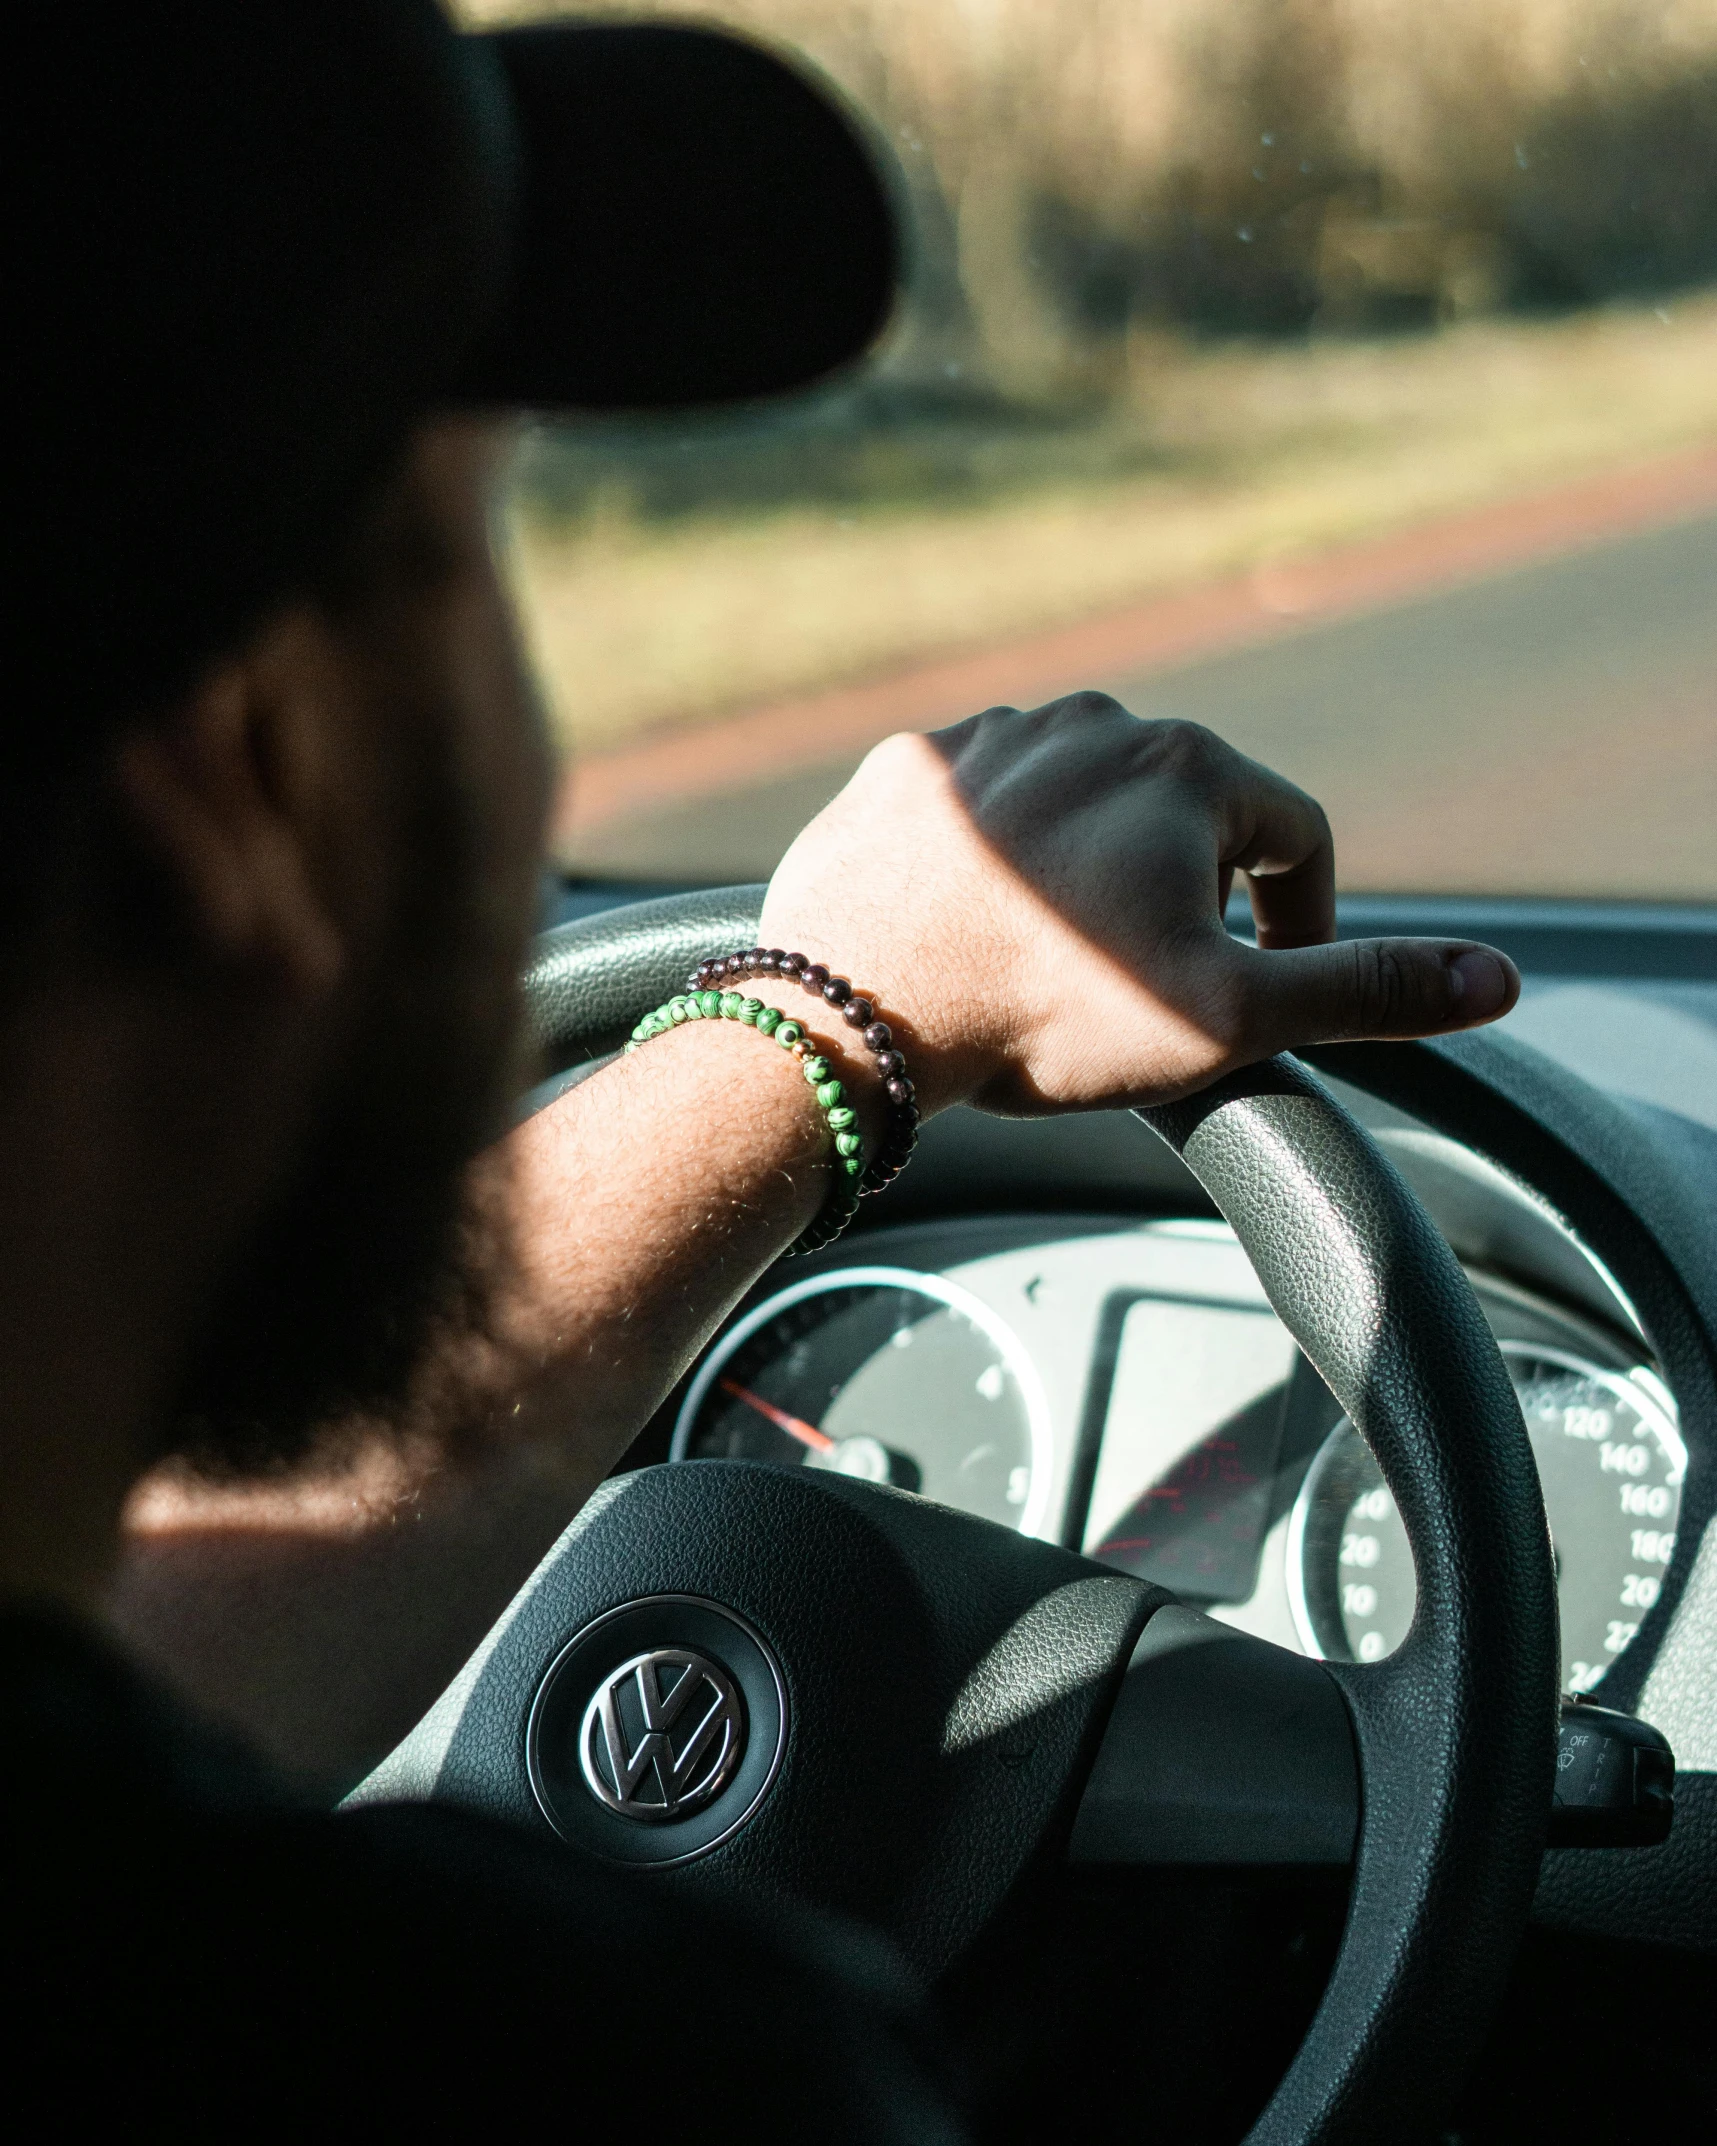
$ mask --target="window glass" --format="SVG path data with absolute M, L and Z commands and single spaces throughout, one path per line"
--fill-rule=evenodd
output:
M 1330 809 L 1347 887 L 1663 897 L 1717 896 L 1717 737 L 1717 10 L 1695 0 L 731 0 L 711 13 L 806 54 L 862 108 L 902 172 L 913 226 L 911 283 L 886 342 L 858 373 L 783 407 L 697 420 L 557 423 L 534 430 L 519 467 L 514 526 L 526 618 L 571 766 L 558 840 L 571 870 L 668 882 L 758 877 L 877 737 L 1095 684 L 1143 714 L 1189 713 L 1316 792 Z

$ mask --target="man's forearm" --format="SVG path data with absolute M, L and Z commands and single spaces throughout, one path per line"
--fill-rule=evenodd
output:
M 512 1134 L 483 1164 L 510 1219 L 512 1241 L 490 1335 L 452 1335 L 426 1365 L 411 1431 L 344 1432 L 337 1454 L 289 1483 L 226 1490 L 169 1471 L 148 1479 L 133 1500 L 113 1611 L 126 1636 L 207 1706 L 236 1719 L 293 1771 L 325 1784 L 353 1780 L 413 1725 L 743 1292 L 813 1217 L 828 1187 L 827 1134 L 795 1060 L 735 1023 L 708 1022 L 681 1028 L 596 1074 Z M 862 1064 L 842 1067 L 864 1107 Z
M 510 1143 L 519 1270 L 511 1301 L 501 1388 L 524 1405 L 524 1431 L 556 1439 L 597 1480 L 663 1397 L 737 1298 L 812 1219 L 828 1189 L 827 1136 L 814 1098 L 789 1055 L 734 1023 L 690 1023 L 607 1068 L 519 1130 Z

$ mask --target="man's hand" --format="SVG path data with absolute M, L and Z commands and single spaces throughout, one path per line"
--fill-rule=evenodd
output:
M 998 708 L 929 736 L 898 735 L 874 749 L 845 789 L 795 841 L 772 881 L 763 914 L 763 944 L 804 949 L 873 995 L 900 1036 L 925 1114 L 959 1100 L 1017 1115 L 1160 1102 L 1194 1091 L 1230 1069 L 1312 1041 L 1442 1034 L 1495 1019 L 1516 1003 L 1520 978 L 1504 955 L 1463 941 L 1405 939 L 1335 942 L 1333 847 L 1323 810 L 1301 791 L 1192 723 L 1140 721 L 1102 694 L 1079 694 L 1030 713 Z M 1254 948 L 1228 934 L 1222 916 L 1235 873 L 1244 874 L 1258 931 Z

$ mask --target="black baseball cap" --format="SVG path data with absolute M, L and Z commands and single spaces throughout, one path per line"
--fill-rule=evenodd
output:
M 744 38 L 693 25 L 571 21 L 461 35 L 430 0 L 55 0 L 12 39 L 0 86 L 14 372 L 5 609 L 13 716 L 0 724 L 0 760 L 52 758 L 100 721 L 168 695 L 281 598 L 428 411 L 450 405 L 620 411 L 708 406 L 779 394 L 831 374 L 870 344 L 893 307 L 898 260 L 889 184 L 861 122 L 806 68 Z

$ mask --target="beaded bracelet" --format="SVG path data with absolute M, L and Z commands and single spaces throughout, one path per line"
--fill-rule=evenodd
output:
M 822 1249 L 837 1239 L 857 1212 L 860 1182 L 866 1173 L 856 1116 L 830 1061 L 819 1053 L 802 1025 L 755 998 L 711 988 L 674 997 L 642 1018 L 624 1049 L 628 1053 L 670 1028 L 695 1019 L 729 1019 L 751 1027 L 793 1053 L 822 1110 L 834 1141 L 834 1175 L 828 1195 L 817 1215 L 787 1251 L 791 1254 L 805 1254 Z
M 882 1143 L 857 1188 L 865 1195 L 880 1191 L 901 1173 L 916 1144 L 919 1115 L 912 1083 L 890 1027 L 882 1020 L 872 999 L 856 991 L 850 981 L 800 953 L 758 947 L 704 960 L 689 981 L 691 991 L 729 990 L 739 978 L 770 975 L 797 984 L 835 1010 L 848 1026 L 861 1031 L 864 1045 L 873 1054 L 882 1083 L 886 1114 Z

